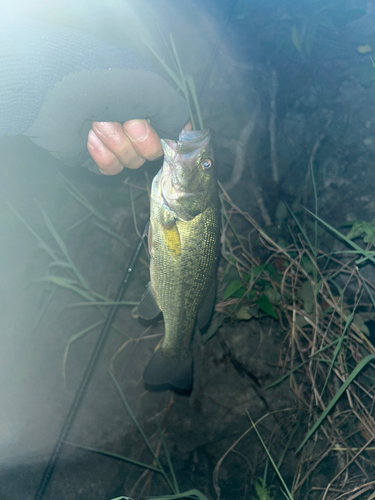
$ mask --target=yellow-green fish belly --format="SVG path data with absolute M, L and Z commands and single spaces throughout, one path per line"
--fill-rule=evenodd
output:
M 215 277 L 219 230 L 219 213 L 217 204 L 213 203 L 205 211 L 189 221 L 175 219 L 172 212 L 160 205 L 152 207 L 151 219 L 152 235 L 150 272 L 152 287 L 159 306 L 163 313 L 165 326 L 165 339 L 162 347 L 165 354 L 184 357 L 188 354 L 195 321 L 198 311 Z

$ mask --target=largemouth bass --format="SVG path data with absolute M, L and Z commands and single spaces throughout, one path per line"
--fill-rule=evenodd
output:
M 162 345 L 157 349 L 144 372 L 143 379 L 147 386 L 170 387 L 187 392 L 192 387 L 193 367 L 193 358 L 191 348 L 191 341 L 196 321 L 201 329 L 210 319 L 215 298 L 216 280 L 216 264 L 219 246 L 219 209 L 218 190 L 209 130 L 201 131 L 182 131 L 177 142 L 166 140 L 161 140 L 164 153 L 164 162 L 162 168 L 155 177 L 152 184 L 150 206 L 150 223 L 148 240 L 150 255 L 150 282 L 138 308 L 139 316 L 148 319 L 155 318 L 162 310 L 164 319 L 165 335 Z

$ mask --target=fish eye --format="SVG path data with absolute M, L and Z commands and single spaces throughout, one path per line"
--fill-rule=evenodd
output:
M 205 160 L 201 162 L 201 166 L 203 170 L 207 170 L 211 169 L 212 165 L 212 160 L 208 158 L 206 159 Z

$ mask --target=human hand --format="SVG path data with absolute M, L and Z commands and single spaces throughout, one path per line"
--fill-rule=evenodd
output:
M 150 125 L 147 120 L 129 120 L 122 125 L 116 122 L 94 122 L 88 136 L 87 147 L 90 155 L 97 165 L 101 173 L 105 175 L 114 175 L 122 171 L 124 167 L 131 169 L 136 169 L 143 165 L 146 160 L 151 161 L 163 155 L 163 153 L 158 135 Z M 191 130 L 191 124 L 187 123 L 184 128 Z
M 157 136 L 175 140 L 189 117 L 189 108 L 186 100 L 163 79 L 149 63 L 130 50 L 122 50 L 88 34 L 29 19 L 4 26 L 1 31 L 1 39 L 6 41 L 5 47 L 0 46 L 0 57 L 5 54 L 5 72 L 9 77 L 3 89 L 5 110 L 0 117 L 0 133 L 12 135 L 23 134 L 64 163 L 75 167 L 83 166 L 96 173 L 99 169 L 106 174 L 116 174 L 125 167 L 137 168 L 147 159 L 151 160 L 163 154 Z M 145 125 L 146 133 L 140 135 L 133 123 Z M 30 93 L 22 92 L 26 79 Z M 70 64 L 66 64 L 66 53 L 71 55 Z M 106 131 L 100 123 L 105 122 L 107 126 Z M 14 53 L 16 59 L 7 56 Z
M 116 122 L 94 122 L 88 136 L 87 147 L 90 155 L 97 165 L 101 173 L 105 175 L 114 175 L 122 171 L 124 167 L 131 169 L 138 169 L 146 160 L 151 161 L 163 155 L 163 153 L 158 135 L 150 125 L 147 120 L 129 120 L 122 125 Z

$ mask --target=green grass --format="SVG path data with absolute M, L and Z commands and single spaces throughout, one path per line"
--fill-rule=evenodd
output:
M 191 75 L 186 75 L 183 70 L 179 56 L 172 35 L 170 34 L 169 45 L 165 42 L 170 54 L 172 64 L 174 65 L 174 70 L 145 39 L 143 42 L 148 48 L 159 63 L 165 72 L 173 82 L 177 90 L 183 95 L 189 106 L 190 112 L 190 120 L 193 130 L 201 129 L 201 131 L 204 127 L 201 113 L 198 98 L 196 92 L 194 81 Z

